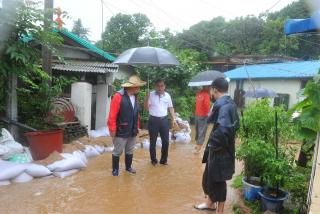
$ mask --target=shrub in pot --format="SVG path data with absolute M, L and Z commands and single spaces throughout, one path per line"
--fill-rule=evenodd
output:
M 293 153 L 287 154 L 283 149 L 278 152 L 280 153 L 278 157 L 274 154 L 270 156 L 265 160 L 263 177 L 264 188 L 258 193 L 261 197 L 262 209 L 263 212 L 267 210 L 277 213 L 281 212 L 283 208 L 283 204 L 285 200 L 286 200 L 288 196 L 288 192 L 281 189 L 283 188 L 288 180 L 290 175 L 292 171 L 293 157 Z
M 265 160 L 269 157 L 274 155 L 274 149 L 272 144 L 264 142 L 265 141 L 260 140 L 248 139 L 246 142 L 242 143 L 236 153 L 237 159 L 243 161 L 244 165 L 244 169 L 243 174 L 244 172 L 243 185 L 243 192 L 244 198 L 250 201 L 255 200 L 260 198 L 258 193 L 261 189 L 261 181 L 260 177 L 264 174 L 264 168 Z

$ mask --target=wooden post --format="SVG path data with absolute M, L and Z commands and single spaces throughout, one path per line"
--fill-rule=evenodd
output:
M 44 11 L 45 13 L 44 18 L 45 16 L 44 25 L 44 29 L 45 31 L 49 31 L 50 29 L 50 24 L 52 23 L 53 17 L 53 0 L 44 0 Z M 50 50 L 45 46 L 42 46 L 42 69 L 46 72 L 47 72 L 50 77 L 52 73 L 52 67 L 51 62 L 52 54 Z

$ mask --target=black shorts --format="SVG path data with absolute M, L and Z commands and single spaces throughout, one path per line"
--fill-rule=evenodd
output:
M 208 175 L 207 164 L 204 172 L 203 175 L 202 187 L 203 186 L 204 193 L 209 196 L 210 200 L 213 202 L 225 202 L 226 200 L 227 190 L 226 181 L 220 181 L 218 182 L 210 180 L 210 176 L 209 178 Z

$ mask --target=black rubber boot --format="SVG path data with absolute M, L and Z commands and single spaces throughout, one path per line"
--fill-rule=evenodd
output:
M 117 156 L 112 155 L 112 175 L 115 176 L 119 176 L 119 159 L 121 159 Z
M 132 174 L 135 174 L 136 172 L 136 170 L 131 167 L 133 158 L 133 154 L 127 154 L 125 155 L 125 159 L 126 171 L 127 171 Z

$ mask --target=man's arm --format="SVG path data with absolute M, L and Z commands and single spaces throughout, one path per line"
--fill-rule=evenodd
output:
M 147 92 L 147 93 L 144 99 L 144 108 L 147 112 L 149 109 L 149 102 L 150 92 Z
M 175 112 L 173 107 L 169 107 L 168 109 L 169 109 L 170 114 L 172 118 L 172 126 L 177 126 L 178 125 L 176 121 L 176 117 Z
M 109 129 L 110 135 L 112 137 L 114 137 L 116 133 L 116 122 L 118 114 L 119 113 L 121 100 L 122 98 L 120 94 L 116 93 L 113 97 L 111 101 L 109 115 L 107 124 Z

